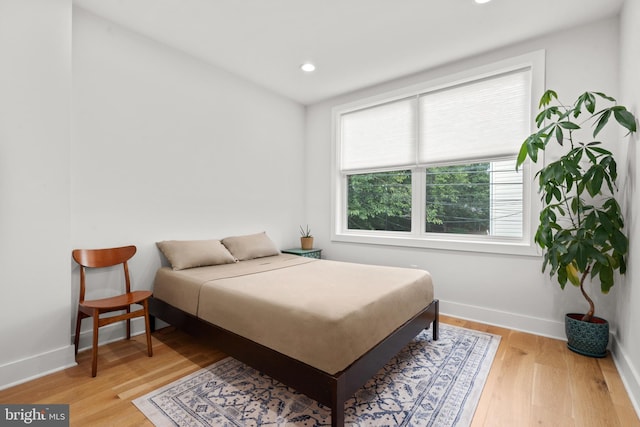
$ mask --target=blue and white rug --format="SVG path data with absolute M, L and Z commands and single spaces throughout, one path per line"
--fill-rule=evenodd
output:
M 440 323 L 439 341 L 431 341 L 431 330 L 424 331 L 410 343 L 345 404 L 345 426 L 469 426 L 500 341 L 499 336 Z M 328 408 L 232 358 L 226 358 L 208 367 L 137 399 L 132 402 L 157 426 L 331 426 L 330 412 Z

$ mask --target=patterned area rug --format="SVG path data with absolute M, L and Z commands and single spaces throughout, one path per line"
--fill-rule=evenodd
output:
M 345 426 L 469 426 L 500 340 L 499 336 L 452 326 L 440 323 L 439 341 L 432 341 L 430 330 L 423 331 L 345 404 Z M 133 403 L 157 426 L 327 426 L 331 424 L 330 409 L 232 358 L 226 358 L 206 368 L 137 399 Z

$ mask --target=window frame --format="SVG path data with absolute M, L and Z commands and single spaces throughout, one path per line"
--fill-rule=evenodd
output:
M 542 162 L 533 165 L 529 160 L 522 166 L 523 178 L 523 234 L 522 238 L 439 233 L 426 233 L 426 214 L 425 199 L 426 177 L 424 165 L 410 167 L 382 168 L 359 170 L 358 173 L 372 173 L 393 170 L 412 170 L 412 206 L 419 208 L 412 210 L 412 232 L 402 232 L 371 230 L 348 230 L 347 225 L 347 175 L 340 170 L 341 137 L 340 116 L 349 112 L 418 95 L 423 93 L 447 88 L 526 68 L 531 69 L 531 86 L 529 128 L 532 132 L 535 128 L 535 112 L 538 106 L 534 95 L 543 92 L 545 85 L 545 51 L 541 50 L 440 78 L 337 106 L 332 109 L 332 168 L 331 241 L 341 242 L 423 248 L 458 251 L 479 252 L 531 256 L 539 256 L 540 252 L 533 239 L 537 225 L 536 220 L 540 207 L 540 201 L 534 191 L 534 177 Z M 473 158 L 468 162 L 496 161 L 500 158 Z M 438 166 L 445 164 L 439 161 Z

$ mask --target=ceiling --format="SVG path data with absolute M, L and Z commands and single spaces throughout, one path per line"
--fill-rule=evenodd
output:
M 624 0 L 494 0 L 484 5 L 478 5 L 472 0 L 73 0 L 75 5 L 155 40 L 185 52 L 303 104 L 308 105 L 333 96 L 383 82 L 546 33 L 594 21 L 618 14 Z M 318 68 L 312 73 L 303 73 L 299 67 L 304 61 L 313 61 Z

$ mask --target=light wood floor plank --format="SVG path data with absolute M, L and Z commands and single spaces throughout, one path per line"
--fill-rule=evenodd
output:
M 564 417 L 571 417 L 572 413 L 571 394 L 571 389 L 569 385 L 569 375 L 566 369 L 562 369 L 551 366 L 536 363 L 534 366 L 534 376 L 532 398 L 532 405 L 536 409 L 532 412 L 537 413 L 542 408 L 547 412 Z
M 607 426 L 616 427 L 621 426 L 610 392 L 597 359 L 585 357 L 577 357 L 573 358 L 569 358 L 569 370 L 571 377 L 571 392 L 574 404 L 573 416 L 579 425 L 587 427 L 603 427 Z
M 511 330 L 450 317 L 442 315 L 442 322 L 501 335 L 501 341 L 472 423 L 472 427 L 521 426 L 558 426 L 562 427 L 609 426 L 640 427 L 640 423 L 610 356 L 604 359 L 591 359 L 569 352 L 564 342 Z M 95 379 L 90 376 L 91 355 L 89 351 L 79 353 L 77 360 L 80 365 L 8 389 L 0 391 L 0 403 L 69 403 L 72 426 L 152 426 L 130 401 L 226 357 L 210 342 L 195 339 L 172 328 L 166 328 L 153 333 L 153 358 L 147 357 L 144 335 L 102 346 L 99 351 L 98 374 Z

